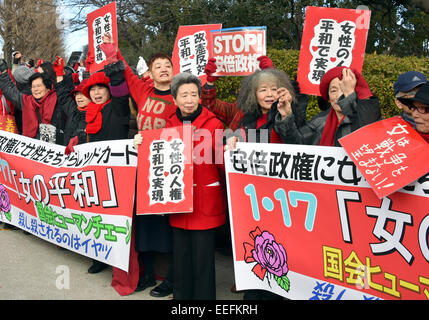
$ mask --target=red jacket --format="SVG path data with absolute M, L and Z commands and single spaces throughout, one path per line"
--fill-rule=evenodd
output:
M 196 156 L 201 156 L 206 160 L 203 153 L 210 148 L 211 150 L 211 157 L 205 161 L 200 164 L 194 162 L 193 171 L 194 182 L 193 197 L 194 212 L 190 213 L 185 213 L 171 214 L 169 218 L 170 226 L 188 230 L 205 230 L 215 228 L 224 224 L 226 216 L 226 198 L 224 182 L 224 164 L 222 160 L 220 164 L 215 164 L 215 155 L 220 153 L 222 155 L 219 159 L 223 159 L 223 148 L 222 139 L 215 140 L 215 130 L 224 130 L 223 124 L 207 108 L 202 108 L 202 113 L 191 123 L 195 130 L 193 134 L 194 160 Z M 175 113 L 167 122 L 166 127 L 171 127 L 184 125 Z M 209 147 L 202 146 L 196 147 L 204 142 L 209 143 Z M 197 129 L 207 129 L 200 131 Z M 210 135 L 206 134 L 210 131 Z

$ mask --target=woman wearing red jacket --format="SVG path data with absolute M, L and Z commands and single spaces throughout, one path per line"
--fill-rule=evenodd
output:
M 198 299 L 209 300 L 216 300 L 215 263 L 215 232 L 217 228 L 225 223 L 226 199 L 224 191 L 223 173 L 224 169 L 223 162 L 216 164 L 219 153 L 223 154 L 223 148 L 222 141 L 215 141 L 216 130 L 223 130 L 223 126 L 213 113 L 199 104 L 201 93 L 201 82 L 198 77 L 185 73 L 180 73 L 173 78 L 171 89 L 175 103 L 178 107 L 175 114 L 168 119 L 166 127 L 182 126 L 184 122 L 191 123 L 194 129 L 193 138 L 193 149 L 204 150 L 198 154 L 194 154 L 194 164 L 193 169 L 194 179 L 193 202 L 194 211 L 190 213 L 181 213 L 169 215 L 169 221 L 173 231 L 174 277 L 175 281 L 173 294 L 175 300 L 194 300 Z M 142 140 L 141 135 L 136 135 L 134 142 L 139 145 Z M 206 144 L 202 149 L 200 144 Z

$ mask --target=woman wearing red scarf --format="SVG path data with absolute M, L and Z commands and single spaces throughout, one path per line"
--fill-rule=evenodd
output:
M 60 104 L 57 100 L 56 92 L 53 86 L 53 82 L 44 73 L 36 73 L 31 76 L 29 80 L 31 87 L 31 95 L 20 93 L 7 71 L 7 65 L 3 60 L 0 69 L 0 87 L 4 95 L 18 110 L 22 111 L 22 121 L 23 123 L 22 134 L 30 138 L 41 139 L 48 142 L 64 145 L 64 139 L 63 135 L 64 123 L 62 109 Z
M 412 111 L 412 115 L 416 125 L 416 130 L 429 144 L 429 83 L 427 83 L 422 86 L 416 94 L 414 98 L 407 99 L 405 98 L 398 98 L 398 100 L 407 106 Z
M 378 98 L 373 96 L 368 85 L 362 75 L 355 70 L 344 67 L 335 67 L 327 72 L 322 79 L 320 86 L 320 92 L 323 99 L 329 102 L 331 107 L 319 113 L 303 126 L 298 128 L 292 120 L 293 114 L 291 109 L 281 111 L 282 118 L 276 118 L 276 126 L 283 136 L 288 136 L 298 134 L 302 144 L 329 146 L 340 146 L 338 139 L 354 131 L 359 128 L 374 122 L 381 120 L 381 112 Z
M 105 66 L 103 72 L 94 73 L 85 84 L 82 89 L 82 93 L 91 100 L 86 109 L 86 132 L 88 136 L 88 142 L 112 140 L 127 139 L 128 135 L 130 115 L 128 87 L 123 74 L 126 65 L 121 61 Z M 98 273 L 108 266 L 100 261 L 93 260 L 93 264 L 88 270 L 89 273 Z

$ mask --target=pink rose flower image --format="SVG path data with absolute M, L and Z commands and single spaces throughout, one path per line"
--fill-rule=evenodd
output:
M 274 236 L 268 231 L 261 232 L 258 226 L 254 231 L 250 232 L 250 236 L 254 242 L 253 244 L 247 243 L 248 242 L 243 243 L 245 250 L 245 255 L 244 259 L 246 263 L 256 262 L 256 263 L 252 270 L 257 277 L 263 281 L 268 273 L 272 275 L 276 281 L 285 291 L 289 291 L 290 283 L 286 275 L 289 271 L 287 261 L 287 254 L 285 249 L 282 244 L 276 242 Z

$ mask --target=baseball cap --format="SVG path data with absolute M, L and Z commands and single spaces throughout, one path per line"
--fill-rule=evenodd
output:
M 429 83 L 426 83 L 421 87 L 414 97 L 409 100 L 416 101 L 429 105 Z
M 420 85 L 426 83 L 427 79 L 425 75 L 417 71 L 411 71 L 400 74 L 397 80 L 394 84 L 394 93 L 395 97 L 399 92 L 408 92 Z

